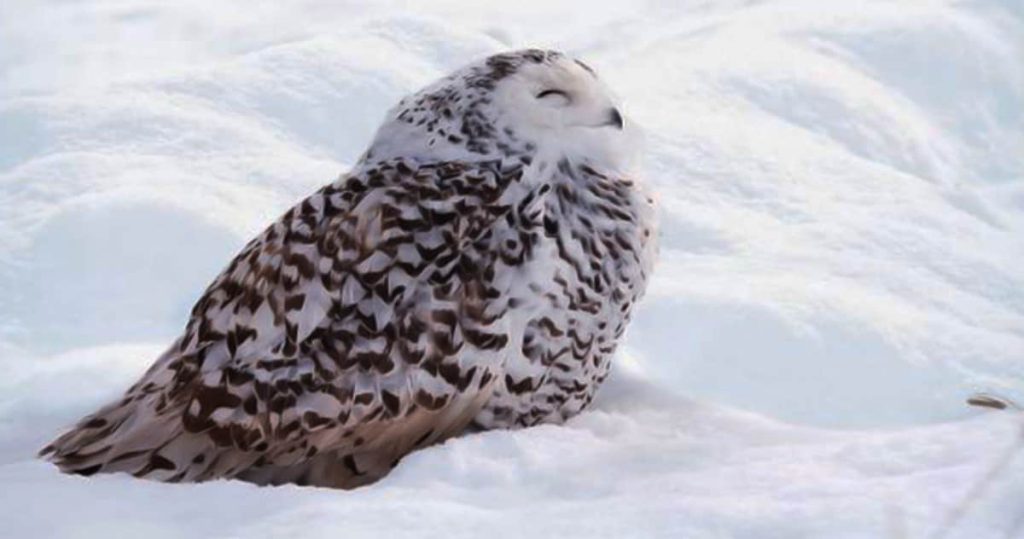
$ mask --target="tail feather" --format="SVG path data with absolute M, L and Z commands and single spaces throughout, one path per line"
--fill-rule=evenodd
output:
M 110 456 L 113 445 L 112 441 L 132 415 L 135 408 L 128 403 L 120 402 L 106 407 L 82 420 L 70 430 L 60 436 L 40 451 L 39 456 L 45 458 L 58 466 L 64 472 L 85 475 L 91 475 L 102 470 L 106 464 L 113 460 Z M 127 459 L 118 459 L 122 466 Z
M 495 381 L 478 392 L 458 395 L 440 410 L 417 408 L 397 419 L 365 421 L 354 427 L 312 428 L 299 432 L 292 429 L 265 430 L 258 415 L 251 416 L 248 423 L 234 423 L 223 427 L 212 422 L 204 429 L 190 428 L 185 420 L 188 401 L 182 398 L 172 402 L 158 393 L 147 394 L 137 391 L 87 417 L 40 451 L 40 456 L 54 463 L 64 472 L 83 475 L 118 472 L 165 482 L 198 482 L 215 479 L 236 478 L 263 485 L 293 483 L 341 488 L 351 488 L 370 483 L 384 476 L 410 451 L 436 443 L 462 432 L 477 414 L 489 397 Z M 260 443 L 253 445 L 246 435 L 259 429 Z
M 170 445 L 179 446 L 189 441 L 194 447 L 208 443 L 203 437 L 189 436 L 180 425 L 180 416 L 173 413 L 156 415 L 141 401 L 126 399 L 117 403 L 110 405 L 87 417 L 40 451 L 39 456 L 57 465 L 63 472 L 84 475 L 99 473 L 122 472 L 165 480 L 178 471 L 181 466 L 166 454 Z M 177 450 L 173 456 L 179 459 L 184 458 L 187 451 Z

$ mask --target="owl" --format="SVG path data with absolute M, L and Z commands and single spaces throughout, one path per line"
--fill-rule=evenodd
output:
M 636 138 L 604 85 L 588 65 L 556 51 L 526 50 L 494 55 L 452 73 L 396 104 L 353 169 L 294 206 L 245 246 L 197 300 L 182 334 L 120 399 L 88 416 L 41 451 L 41 455 L 69 473 L 121 472 L 173 483 L 235 478 L 261 484 L 291 483 L 347 489 L 380 479 L 408 453 L 471 430 L 511 429 L 564 421 L 585 409 L 609 372 L 610 361 L 650 275 L 655 257 L 654 201 L 630 173 Z

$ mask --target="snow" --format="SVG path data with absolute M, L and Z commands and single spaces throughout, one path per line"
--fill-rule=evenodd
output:
M 479 537 L 1024 537 L 1024 418 L 965 406 L 966 396 L 983 390 L 1024 403 L 1024 46 L 1024 5 L 1016 0 L 853 2 L 824 6 L 809 0 L 597 4 L 579 1 L 530 0 L 502 6 L 451 0 L 410 5 L 404 2 L 11 1 L 0 3 L 0 368 L 0 521 L 10 537 L 376 537 Z M 663 257 L 610 380 L 593 409 L 565 425 L 466 436 L 413 454 L 379 484 L 349 492 L 294 487 L 262 488 L 239 482 L 168 486 L 119 476 L 67 477 L 31 457 L 57 430 L 125 389 L 181 328 L 193 300 L 243 242 L 297 200 L 343 171 L 363 149 L 383 113 L 401 96 L 477 57 L 527 45 L 559 48 L 586 60 L 621 95 L 628 115 L 645 129 L 647 180 L 660 192 Z

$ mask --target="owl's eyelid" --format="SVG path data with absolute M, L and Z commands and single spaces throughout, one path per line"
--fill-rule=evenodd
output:
M 554 95 L 558 95 L 563 97 L 567 100 L 570 100 L 568 93 L 562 90 L 554 89 L 547 89 L 542 91 L 535 96 L 538 99 L 540 99 Z

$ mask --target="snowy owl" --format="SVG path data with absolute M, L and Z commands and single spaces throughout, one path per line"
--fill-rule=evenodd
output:
M 609 362 L 651 272 L 655 254 L 654 202 L 630 173 L 634 138 L 605 86 L 588 66 L 559 52 L 527 50 L 496 55 L 468 66 L 401 100 L 388 114 L 370 146 L 352 170 L 297 204 L 243 248 L 198 300 L 182 334 L 121 399 L 88 416 L 40 452 L 64 471 L 83 475 L 118 471 L 174 483 L 233 477 L 261 484 L 294 483 L 349 488 L 382 478 L 407 453 L 472 429 L 515 428 L 563 421 L 585 409 L 609 371 Z

